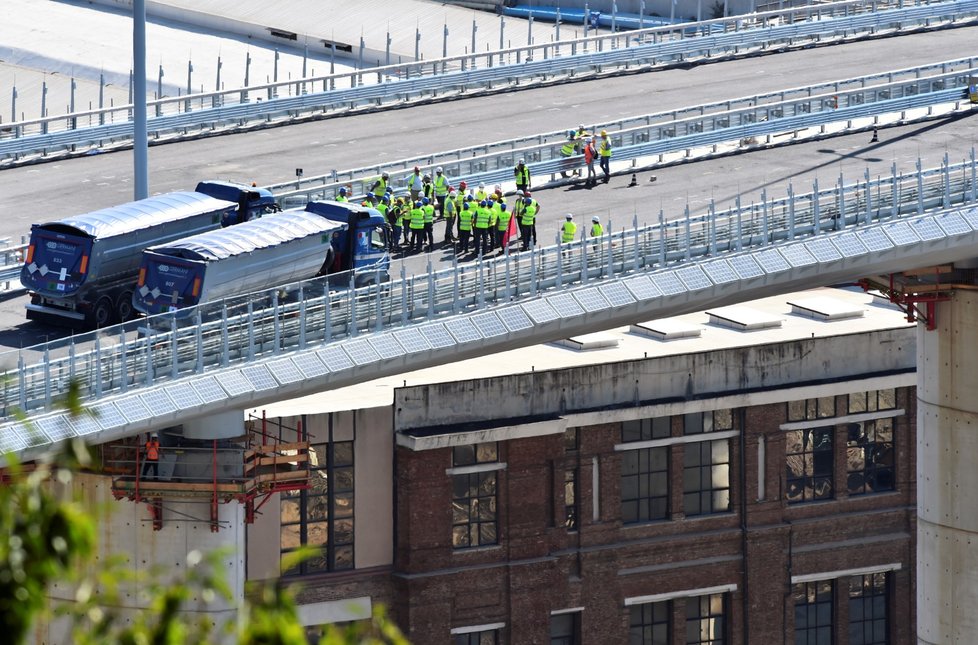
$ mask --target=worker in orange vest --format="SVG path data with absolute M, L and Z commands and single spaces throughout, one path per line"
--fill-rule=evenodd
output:
M 161 451 L 161 447 L 156 433 L 151 433 L 145 444 L 145 459 L 142 471 L 142 477 L 146 480 L 149 469 L 152 469 L 154 480 L 158 479 L 158 467 Z

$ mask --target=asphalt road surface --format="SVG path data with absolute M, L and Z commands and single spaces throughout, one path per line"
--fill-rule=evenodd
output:
M 150 193 L 191 189 L 199 179 L 217 178 L 268 184 L 290 180 L 296 167 L 303 167 L 307 176 L 553 130 L 794 87 L 970 56 L 978 26 L 760 56 L 687 68 L 628 75 L 328 119 L 253 132 L 150 147 Z M 807 192 L 816 177 L 823 187 L 836 183 L 840 173 L 855 181 L 868 169 L 873 176 L 889 174 L 893 162 L 903 171 L 912 170 L 919 156 L 925 167 L 939 166 L 946 152 L 953 162 L 967 158 L 978 136 L 975 119 L 970 114 L 880 130 L 879 142 L 872 144 L 866 132 L 638 172 L 637 186 L 628 187 L 632 174 L 619 175 L 591 190 L 576 182 L 533 192 L 542 207 L 538 223 L 541 244 L 550 243 L 565 213 L 572 212 L 581 226 L 595 214 L 612 221 L 616 230 L 630 225 L 634 215 L 640 223 L 656 221 L 661 208 L 668 218 L 680 216 L 687 203 L 694 213 L 705 211 L 711 199 L 720 207 L 729 206 L 738 194 L 744 203 L 758 201 L 765 188 L 769 197 L 784 195 L 790 180 L 796 192 Z M 131 150 L 0 170 L 0 190 L 5 208 L 0 221 L 0 234 L 17 239 L 28 232 L 31 224 L 131 201 L 133 187 Z M 24 320 L 24 296 L 0 300 L 0 349 L 33 345 L 66 332 Z M 446 266 L 452 256 L 442 248 L 430 256 L 435 266 Z M 410 259 L 407 271 L 422 271 L 426 259 Z M 436 240 L 440 240 L 442 227 L 436 223 Z

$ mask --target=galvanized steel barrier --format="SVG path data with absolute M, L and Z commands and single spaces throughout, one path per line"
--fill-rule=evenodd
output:
M 220 130 L 256 127 L 265 123 L 315 117 L 330 112 L 378 106 L 509 85 L 545 82 L 585 74 L 597 74 L 713 58 L 736 56 L 759 51 L 870 36 L 897 30 L 923 29 L 978 20 L 978 0 L 902 3 L 896 6 L 853 0 L 663 27 L 381 67 L 349 73 L 150 101 L 149 130 L 155 139 L 199 136 Z M 23 156 L 94 150 L 128 144 L 132 135 L 132 106 L 120 106 L 7 124 L 0 132 L 0 162 L 15 162 Z
M 5 371 L 0 412 L 6 417 L 19 408 L 34 416 L 50 409 L 72 380 L 80 382 L 83 396 L 98 413 L 102 397 L 139 389 L 150 400 L 159 387 L 230 366 L 244 366 L 288 354 L 297 365 L 307 358 L 316 363 L 315 349 L 351 366 L 357 362 L 357 351 L 374 351 L 367 341 L 356 343 L 358 336 L 392 328 L 409 329 L 419 323 L 479 313 L 500 304 L 533 301 L 546 293 L 591 282 L 610 283 L 634 275 L 656 275 L 669 268 L 717 265 L 726 254 L 808 240 L 811 244 L 790 246 L 817 252 L 819 235 L 890 220 L 897 226 L 927 211 L 974 203 L 978 197 L 978 164 L 973 151 L 969 160 L 952 165 L 948 159 L 938 168 L 901 173 L 893 166 L 891 176 L 846 182 L 842 176 L 831 188 L 814 184 L 810 193 L 797 194 L 789 183 L 787 196 L 758 203 L 692 217 L 688 212 L 669 222 L 660 210 L 657 223 L 612 232 L 613 221 L 607 223 L 608 234 L 591 240 L 582 234 L 579 240 L 501 256 L 361 288 L 338 291 L 334 280 L 318 279 L 201 306 L 189 312 L 188 322 L 166 313 L 139 323 L 143 330 L 121 326 L 0 355 Z M 22 441 L 57 441 L 44 433 Z M 425 338 L 428 348 L 450 339 Z M 0 447 L 16 439 L 0 435 Z
M 763 138 L 759 145 L 789 142 L 774 137 L 788 133 L 800 138 L 798 133 L 817 128 L 809 137 L 879 124 L 931 118 L 939 106 L 947 106 L 944 112 L 971 108 L 966 92 L 975 58 L 967 58 L 878 74 L 633 117 L 591 126 L 592 130 L 608 130 L 614 147 L 613 164 L 618 168 L 643 165 L 642 160 L 682 152 L 689 158 L 693 149 L 710 147 L 714 153 L 723 144 Z M 388 172 L 398 195 L 405 193 L 406 180 L 414 165 L 433 176 L 435 167 L 441 167 L 454 185 L 463 180 L 471 187 L 479 183 L 513 185 L 513 168 L 520 157 L 526 161 L 538 185 L 555 179 L 557 174 L 583 166 L 583 156 L 563 157 L 560 151 L 567 139 L 567 129 L 354 169 L 265 186 L 272 191 L 283 208 L 299 206 L 312 199 L 334 199 L 340 187 L 345 187 L 355 196 L 364 195 L 382 172 Z

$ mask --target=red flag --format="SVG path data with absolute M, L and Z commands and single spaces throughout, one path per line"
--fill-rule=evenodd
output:
M 509 220 L 509 224 L 507 229 L 503 236 L 502 241 L 502 247 L 505 248 L 509 243 L 509 242 L 516 234 L 517 229 L 516 218 L 515 216 L 511 216 Z

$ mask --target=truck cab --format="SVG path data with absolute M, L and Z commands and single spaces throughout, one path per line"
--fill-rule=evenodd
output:
M 199 182 L 194 191 L 219 199 L 238 203 L 238 207 L 232 216 L 222 223 L 223 228 L 229 226 L 260 217 L 265 214 L 281 210 L 277 204 L 271 192 L 263 188 L 227 181 L 212 180 Z
M 380 273 L 380 281 L 384 282 L 389 280 L 390 257 L 388 251 L 388 241 L 389 233 L 387 220 L 375 209 L 359 205 L 330 201 L 314 201 L 307 204 L 305 210 L 316 214 L 330 220 L 346 224 L 346 229 L 333 232 L 332 243 L 333 255 L 331 264 L 328 268 L 328 273 L 333 274 L 351 270 L 356 272 L 355 285 L 360 286 L 376 282 L 378 269 Z

